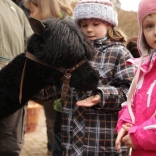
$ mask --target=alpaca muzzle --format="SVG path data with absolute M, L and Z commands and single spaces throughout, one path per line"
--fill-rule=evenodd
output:
M 63 67 L 56 67 L 58 68 L 52 67 L 48 64 L 47 63 L 40 60 L 34 55 L 28 52 L 26 52 L 26 58 L 30 59 L 30 60 L 34 61 L 43 65 L 54 69 L 64 74 L 64 75 L 61 79 L 61 80 L 63 83 L 62 91 L 61 96 L 61 100 L 60 100 L 62 104 L 65 104 L 66 103 L 66 99 L 68 92 L 70 88 L 70 85 L 69 85 L 71 77 L 71 73 L 79 67 L 88 60 L 84 59 L 77 64 L 72 67 L 69 69 L 67 69 Z M 22 91 L 24 79 L 25 72 L 26 66 L 26 60 L 23 68 L 23 70 L 21 80 L 20 87 L 19 100 L 20 104 L 22 100 Z

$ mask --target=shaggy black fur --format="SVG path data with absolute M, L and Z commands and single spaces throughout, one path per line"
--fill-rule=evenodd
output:
M 62 66 L 66 68 L 69 68 L 76 64 L 80 61 L 85 58 L 89 60 L 93 59 L 94 50 L 87 39 L 83 34 L 80 29 L 71 22 L 65 20 L 51 19 L 42 22 L 32 18 L 30 18 L 30 23 L 35 33 L 32 36 L 28 42 L 27 50 L 34 55 L 39 59 L 49 64 L 54 67 Z M 25 53 L 22 53 L 0 71 L 0 120 L 8 116 L 16 111 L 24 105 L 30 99 L 43 88 L 50 84 L 51 85 L 56 85 L 61 83 L 60 80 L 63 75 L 62 73 L 58 71 L 40 64 L 31 60 L 27 58 L 27 63 L 26 67 L 24 80 L 22 93 L 23 93 L 21 104 L 19 102 L 19 94 L 21 77 L 25 60 L 26 60 Z M 70 86 L 86 91 L 87 90 L 91 90 L 97 87 L 98 81 L 98 75 L 96 71 L 92 68 L 88 62 L 87 62 L 71 73 L 72 75 L 71 79 Z

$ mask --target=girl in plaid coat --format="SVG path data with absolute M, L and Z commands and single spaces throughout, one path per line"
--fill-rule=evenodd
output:
M 74 12 L 74 19 L 76 23 L 83 31 L 88 37 L 93 44 L 95 48 L 95 58 L 91 63 L 93 67 L 99 71 L 100 76 L 99 85 L 96 90 L 84 93 L 73 88 L 70 90 L 71 94 L 69 94 L 67 103 L 63 105 L 62 110 L 62 134 L 63 156 L 125 156 L 128 152 L 128 148 L 122 144 L 120 152 L 115 149 L 115 141 L 117 134 L 115 129 L 118 117 L 118 111 L 121 110 L 121 103 L 126 100 L 126 95 L 134 75 L 134 66 L 126 64 L 126 60 L 132 57 L 129 51 L 125 48 L 124 43 L 126 40 L 124 36 L 121 31 L 118 30 L 114 27 L 118 25 L 117 14 L 113 9 L 112 4 L 109 0 L 82 0 L 76 5 Z

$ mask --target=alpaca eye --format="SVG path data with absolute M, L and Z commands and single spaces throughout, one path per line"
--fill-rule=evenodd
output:
M 58 57 L 59 59 L 61 57 L 61 53 Z

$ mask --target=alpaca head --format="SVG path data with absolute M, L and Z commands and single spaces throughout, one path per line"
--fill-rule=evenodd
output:
M 62 67 L 68 69 L 72 67 L 84 59 L 88 60 L 78 68 L 71 73 L 71 77 L 70 86 L 82 90 L 89 90 L 94 89 L 97 87 L 98 81 L 98 75 L 97 71 L 94 70 L 88 62 L 88 61 L 92 60 L 95 52 L 90 42 L 87 38 L 82 32 L 80 28 L 76 26 L 73 22 L 66 19 L 67 20 L 53 19 L 48 19 L 44 21 L 40 21 L 36 19 L 32 18 L 29 18 L 30 23 L 34 33 L 30 39 L 27 48 L 30 53 L 34 55 L 40 60 L 48 64 L 52 67 L 57 67 L 55 68 Z M 53 77 L 53 82 L 59 81 L 63 75 L 63 74 L 58 71 L 55 71 L 55 81 Z

